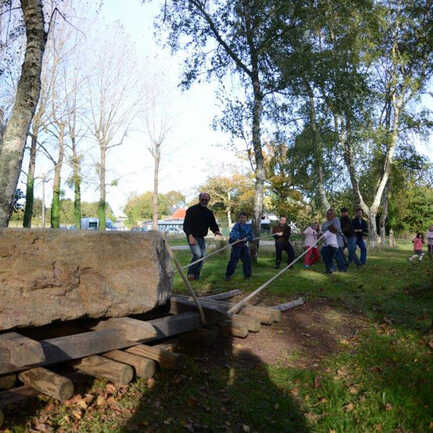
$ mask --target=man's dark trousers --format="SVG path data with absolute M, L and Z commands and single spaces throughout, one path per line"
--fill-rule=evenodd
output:
M 286 250 L 288 257 L 288 264 L 292 262 L 294 260 L 295 254 L 292 246 L 289 242 L 285 242 L 277 241 L 275 242 L 276 254 L 276 266 L 279 266 L 281 262 L 282 256 L 282 252 Z
M 191 245 L 187 235 L 187 241 L 191 251 L 193 255 L 190 263 L 191 263 L 205 256 L 206 250 L 206 243 L 204 238 L 196 236 L 196 245 Z M 198 280 L 200 276 L 200 272 L 203 265 L 203 261 L 200 262 L 189 267 L 188 268 L 188 275 L 193 275 L 194 279 Z
M 230 277 L 234 274 L 239 258 L 242 262 L 243 266 L 243 272 L 245 277 L 248 278 L 251 276 L 251 259 L 248 246 L 246 244 L 242 245 L 237 244 L 232 247 L 230 259 L 226 271 L 226 277 Z

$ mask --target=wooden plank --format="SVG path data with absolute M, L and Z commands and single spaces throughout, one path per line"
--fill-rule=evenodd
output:
M 154 327 L 148 322 L 127 317 L 120 318 L 111 318 L 107 320 L 99 322 L 93 329 L 96 330 L 115 329 L 123 333 L 124 337 L 133 342 L 140 341 L 148 338 L 152 338 L 156 336 L 156 331 Z
M 269 325 L 276 321 L 281 320 L 281 312 L 272 309 L 267 307 L 263 307 L 247 305 L 242 308 L 241 313 L 258 319 L 261 323 Z M 229 309 L 231 308 L 232 304 L 227 302 L 210 300 L 202 300 L 201 303 L 202 307 L 206 310 L 212 310 L 226 316 Z M 171 296 L 171 304 L 179 303 L 190 306 L 194 306 L 194 304 L 189 297 L 180 295 Z
M 212 295 L 201 297 L 200 296 L 199 300 L 224 300 L 229 299 L 238 295 L 242 293 L 242 291 L 238 289 L 235 289 L 230 291 L 219 293 Z
M 122 333 L 113 329 L 106 329 L 99 331 L 93 331 L 72 335 L 44 340 L 40 341 L 47 359 L 39 365 L 48 365 L 81 358 L 88 356 L 105 353 L 112 350 L 130 347 L 133 343 L 129 340 Z M 188 332 L 201 327 L 200 317 L 197 313 L 191 312 L 174 316 L 170 316 L 149 321 L 156 331 L 156 336 L 151 338 L 143 339 L 143 343 L 157 341 L 183 333 Z M 7 363 L 0 363 L 0 374 L 12 373 L 24 369 Z
M 115 350 L 103 354 L 104 357 L 109 359 L 127 364 L 134 368 L 135 373 L 137 377 L 142 378 L 152 378 L 156 370 L 156 365 L 155 361 L 130 353 L 120 350 Z
M 38 391 L 49 396 L 62 401 L 66 400 L 72 397 L 74 390 L 74 386 L 71 380 L 41 367 L 37 367 L 20 373 L 18 377 L 23 383 L 32 387 Z
M 42 348 L 39 342 L 26 337 L 16 332 L 8 332 L 0 335 L 0 347 L 1 347 L 9 352 L 9 363 L 19 367 L 26 366 L 43 362 L 46 359 Z
M 164 369 L 178 369 L 182 368 L 185 364 L 185 358 L 183 355 L 176 353 L 167 351 L 157 346 L 138 345 L 126 349 L 126 353 L 131 353 L 151 359 L 159 363 L 160 367 Z
M 248 331 L 253 332 L 259 332 L 261 328 L 261 326 L 260 321 L 253 317 L 241 314 L 236 314 L 232 316 L 231 321 L 234 325 L 244 326 L 247 327 Z
M 17 376 L 16 374 L 9 374 L 1 376 L 0 377 L 0 390 L 5 390 L 13 388 L 16 382 Z
M 83 373 L 88 375 L 106 379 L 118 385 L 126 385 L 132 381 L 134 376 L 134 369 L 129 365 L 96 355 L 93 356 L 84 358 L 74 364 L 74 368 Z
M 246 338 L 248 335 L 248 328 L 244 325 L 236 324 L 229 320 L 226 320 L 221 326 L 223 334 L 223 335 L 228 336 L 234 336 L 240 338 Z
M 6 391 L 0 392 L 0 407 L 5 407 L 22 401 L 32 397 L 36 397 L 39 393 L 37 390 L 27 385 L 19 387 Z
M 271 307 L 271 309 L 281 311 L 281 312 L 286 311 L 293 308 L 304 304 L 305 302 L 304 298 L 301 297 L 293 301 L 286 303 L 281 304 Z

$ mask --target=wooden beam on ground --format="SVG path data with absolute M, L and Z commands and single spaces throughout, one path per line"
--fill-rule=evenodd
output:
M 230 291 L 219 293 L 212 295 L 201 297 L 200 296 L 199 300 L 224 300 L 232 298 L 242 293 L 242 291 L 238 289 L 235 289 Z
M 148 322 L 127 317 L 120 318 L 112 318 L 100 322 L 93 328 L 94 330 L 115 329 L 123 333 L 124 337 L 131 341 L 140 341 L 146 339 L 155 337 L 157 333 L 154 327 Z
M 126 385 L 132 381 L 134 376 L 133 368 L 129 365 L 96 355 L 87 357 L 80 360 L 74 364 L 74 368 L 83 373 L 88 375 L 106 379 L 118 385 Z
M 9 353 L 9 363 L 21 367 L 40 363 L 45 361 L 45 356 L 42 347 L 38 341 L 33 340 L 15 332 L 8 332 L 0 335 L 0 347 L 7 350 Z
M 244 326 L 247 327 L 248 331 L 253 332 L 259 332 L 261 328 L 261 326 L 260 321 L 253 317 L 246 315 L 240 314 L 236 314 L 232 316 L 231 321 L 234 325 Z
M 18 377 L 23 383 L 32 387 L 36 390 L 44 394 L 59 400 L 62 401 L 66 400 L 72 397 L 74 390 L 74 386 L 71 380 L 67 378 L 41 367 L 37 367 L 20 373 Z
M 273 310 L 277 310 L 282 312 L 296 307 L 304 304 L 305 302 L 304 298 L 301 297 L 293 301 L 287 303 L 281 304 L 271 307 Z
M 277 322 L 281 320 L 281 312 L 267 307 L 246 305 L 241 309 L 241 314 L 247 315 L 255 318 L 264 324 L 270 325 L 274 322 Z M 226 302 L 207 299 L 208 300 L 201 300 L 201 304 L 205 311 L 212 310 L 217 312 L 227 317 L 227 313 L 233 304 Z M 194 304 L 191 298 L 181 295 L 171 296 L 171 301 L 172 305 L 177 303 L 186 305 L 194 308 Z
M 167 351 L 157 346 L 138 345 L 126 349 L 126 352 L 145 357 L 153 360 L 159 363 L 160 367 L 164 369 L 178 369 L 182 368 L 185 364 L 185 358 L 183 355 L 176 353 Z
M 248 335 L 248 330 L 247 326 L 233 323 L 231 320 L 226 320 L 225 322 L 221 324 L 221 328 L 224 336 L 233 336 L 241 338 L 246 338 Z
M 156 365 L 155 361 L 130 353 L 120 350 L 115 350 L 103 354 L 103 357 L 129 365 L 134 368 L 135 373 L 137 378 L 152 378 L 156 370 Z
M 1 376 L 0 377 L 0 390 L 5 390 L 13 388 L 16 382 L 17 376 L 16 374 L 9 374 Z
M 133 343 L 125 337 L 123 333 L 113 329 L 107 329 L 99 331 L 93 331 L 72 335 L 39 341 L 43 348 L 46 360 L 39 365 L 47 365 L 59 363 L 89 356 L 104 353 L 112 350 L 130 347 Z M 151 338 L 145 339 L 141 342 L 146 343 L 160 340 L 197 329 L 201 327 L 200 317 L 197 313 L 189 312 L 184 314 L 180 314 L 176 316 L 169 316 L 149 321 L 156 331 L 156 336 Z M 23 368 L 7 363 L 0 362 L 0 374 L 13 373 L 24 369 Z

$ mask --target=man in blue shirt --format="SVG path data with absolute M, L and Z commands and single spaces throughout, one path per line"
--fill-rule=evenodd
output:
M 239 216 L 239 220 L 233 227 L 230 233 L 229 243 L 232 243 L 239 240 L 243 240 L 232 246 L 230 259 L 227 266 L 225 278 L 228 281 L 234 273 L 239 259 L 243 262 L 243 271 L 245 279 L 251 278 L 251 259 L 247 242 L 253 240 L 253 234 L 251 224 L 247 224 L 247 220 L 248 216 L 245 212 L 241 212 Z

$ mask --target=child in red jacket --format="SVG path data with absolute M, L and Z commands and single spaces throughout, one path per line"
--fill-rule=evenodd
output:
M 423 251 L 424 237 L 422 233 L 418 232 L 415 237 L 412 241 L 414 245 L 414 252 L 415 254 L 410 257 L 409 260 L 411 261 L 417 257 L 420 263 L 424 255 Z

